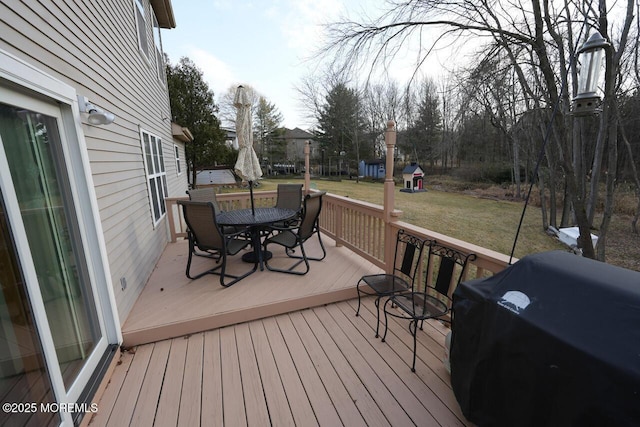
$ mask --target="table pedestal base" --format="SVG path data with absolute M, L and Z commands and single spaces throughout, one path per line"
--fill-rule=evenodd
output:
M 256 257 L 256 255 L 254 251 L 250 251 L 242 255 L 242 259 L 244 262 L 251 263 L 255 263 L 257 262 Z M 262 254 L 262 261 L 267 261 L 271 259 L 272 257 L 272 252 L 268 251 L 263 251 Z

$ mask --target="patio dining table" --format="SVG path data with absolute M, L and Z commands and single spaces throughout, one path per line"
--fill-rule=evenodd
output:
M 291 219 L 297 215 L 298 211 L 291 209 L 287 209 L 272 207 L 260 207 L 253 210 L 250 208 L 221 212 L 216 215 L 216 220 L 220 226 L 242 226 L 249 227 L 254 251 L 244 254 L 242 258 L 244 262 L 259 263 L 260 270 L 264 270 L 264 259 L 268 260 L 272 255 L 269 251 L 263 251 L 260 239 L 260 231 L 272 224 Z

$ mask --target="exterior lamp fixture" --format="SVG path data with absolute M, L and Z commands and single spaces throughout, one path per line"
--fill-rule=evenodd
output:
M 594 32 L 577 52 L 580 66 L 578 77 L 578 92 L 572 101 L 572 113 L 575 115 L 588 115 L 600 112 L 600 95 L 597 93 L 600 73 L 602 69 L 603 60 L 605 51 L 610 45 L 602 36 L 599 32 Z
M 106 125 L 110 124 L 114 122 L 115 118 L 114 114 L 105 111 L 95 106 L 88 101 L 87 97 L 82 96 L 78 95 L 78 99 L 79 109 L 81 113 L 88 113 L 88 120 L 89 124 L 96 125 Z

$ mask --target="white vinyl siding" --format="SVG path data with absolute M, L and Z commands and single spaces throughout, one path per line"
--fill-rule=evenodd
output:
M 156 68 L 140 52 L 134 0 L 120 0 L 107 7 L 97 1 L 74 1 L 37 0 L 28 2 L 18 1 L 0 1 L 0 49 L 18 57 L 46 73 L 73 87 L 79 95 L 87 96 L 94 105 L 115 114 L 115 122 L 107 126 L 82 125 L 92 177 L 105 239 L 112 286 L 120 319 L 124 321 L 147 281 L 167 243 L 168 235 L 164 218 L 154 227 L 149 204 L 148 187 L 141 150 L 141 128 L 162 140 L 167 146 L 165 154 L 169 160 L 165 161 L 168 193 L 170 197 L 184 196 L 187 189 L 186 174 L 176 175 L 170 147 L 173 140 L 170 122 L 161 118 L 171 117 L 167 87 L 159 81 Z M 151 15 L 148 0 L 143 0 L 147 12 L 146 31 L 150 46 L 152 30 Z M 127 288 L 122 290 L 119 283 L 122 277 L 126 278 Z M 184 160 L 184 147 L 180 142 L 181 156 Z
M 167 179 L 164 161 L 163 148 L 161 139 L 141 129 L 141 136 L 148 187 L 151 210 L 154 226 L 156 226 L 166 213 L 165 199 L 168 195 L 167 186 Z

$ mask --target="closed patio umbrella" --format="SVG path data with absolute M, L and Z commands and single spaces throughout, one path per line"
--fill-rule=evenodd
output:
M 249 182 L 251 204 L 252 212 L 255 213 L 253 194 L 253 182 L 262 176 L 262 172 L 258 158 L 253 147 L 253 139 L 251 113 L 251 102 L 244 87 L 239 85 L 235 94 L 234 105 L 237 109 L 236 126 L 236 131 L 239 147 L 238 157 L 235 166 L 235 171 L 244 179 Z

